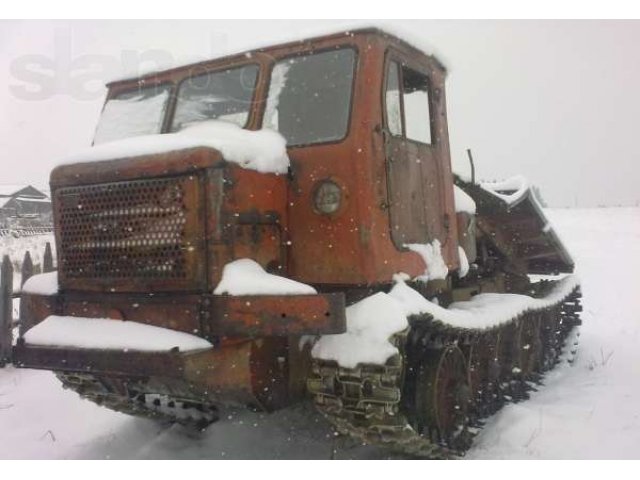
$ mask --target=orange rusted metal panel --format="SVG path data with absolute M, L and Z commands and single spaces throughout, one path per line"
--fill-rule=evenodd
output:
M 57 371 L 76 372 L 90 372 L 121 375 L 134 374 L 140 376 L 152 376 L 157 375 L 172 376 L 181 376 L 183 368 L 183 359 L 181 354 L 175 353 L 143 352 L 126 352 L 103 350 L 64 348 L 25 345 L 21 343 L 14 348 L 14 361 L 19 367 L 39 369 L 43 368 Z
M 194 174 L 208 168 L 218 168 L 224 163 L 222 156 L 217 150 L 203 147 L 197 147 L 184 150 L 167 152 L 152 155 L 110 159 L 100 162 L 80 162 L 69 165 L 62 165 L 55 168 L 50 174 L 50 184 L 53 190 L 62 187 L 90 184 L 106 183 L 154 177 L 175 176 L 190 173 Z
M 73 295 L 67 295 L 61 298 L 60 314 L 66 316 L 72 316 L 92 318 L 109 318 L 142 323 L 198 335 L 200 331 L 200 297 L 194 295 L 190 296 L 182 295 L 160 296 L 100 295 L 92 297 Z
M 57 296 L 47 296 L 24 294 L 23 292 L 20 297 L 20 321 L 19 330 L 21 336 L 29 329 L 42 321 L 49 316 L 57 313 L 59 308 L 59 300 Z
M 393 243 L 391 237 L 393 227 L 390 223 L 388 208 L 390 204 L 385 140 L 383 131 L 382 92 L 385 52 L 392 46 L 405 57 L 429 69 L 433 86 L 439 90 L 438 102 L 432 110 L 438 142 L 431 154 L 435 155 L 432 170 L 424 174 L 430 183 L 439 187 L 434 192 L 437 205 L 429 210 L 434 238 L 424 237 L 423 244 L 438 238 L 443 246 L 443 255 L 450 268 L 457 268 L 457 237 L 444 98 L 444 73 L 435 60 L 392 39 L 364 33 L 354 35 L 350 43 L 358 49 L 349 132 L 343 142 L 290 148 L 289 153 L 293 166 L 293 180 L 290 184 L 289 223 L 292 244 L 289 250 L 289 272 L 292 277 L 312 284 L 338 284 L 343 285 L 388 283 L 395 272 L 403 271 L 415 277 L 426 270 L 422 257 Z M 324 179 L 332 180 L 344 189 L 344 206 L 333 215 L 319 215 L 313 211 L 313 193 L 318 182 Z M 323 261 L 308 261 L 319 257 Z
M 157 295 L 129 294 L 90 294 L 70 293 L 57 296 L 23 295 L 23 315 L 29 319 L 28 329 L 51 315 L 56 315 L 92 318 L 111 318 L 117 321 L 134 321 L 210 338 L 223 336 L 229 337 L 292 336 L 343 333 L 346 329 L 344 293 L 310 295 L 282 296 L 275 295 L 234 297 L 230 296 L 161 294 Z
M 208 333 L 212 335 L 264 337 L 269 336 L 286 336 L 345 333 L 346 326 L 344 294 L 338 294 L 282 296 L 244 296 L 240 297 L 224 296 L 212 296 L 210 307 L 211 314 Z
M 221 405 L 251 406 L 268 410 L 280 408 L 299 399 L 300 392 L 289 392 L 288 371 L 288 353 L 289 345 L 286 339 L 257 340 L 225 343 L 221 348 L 192 352 L 148 352 L 49 347 L 25 345 L 23 341 L 13 348 L 13 357 L 15 365 L 22 368 L 43 369 L 65 372 L 88 373 L 100 376 L 153 379 L 166 383 L 166 379 L 181 380 L 189 383 L 187 388 L 199 397 Z

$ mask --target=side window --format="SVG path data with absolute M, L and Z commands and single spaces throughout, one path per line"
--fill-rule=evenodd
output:
M 429 81 L 427 76 L 403 66 L 402 69 L 403 93 L 405 120 L 406 138 L 412 140 L 427 144 L 431 144 L 431 120 L 429 90 Z
M 342 140 L 346 135 L 348 130 L 350 116 L 356 52 L 350 48 L 341 49 L 287 58 L 277 62 L 273 69 L 263 124 L 267 128 L 280 132 L 286 138 L 288 146 L 308 145 Z
M 430 90 L 429 80 L 427 76 L 405 66 L 400 67 L 397 62 L 391 61 L 388 68 L 385 95 L 385 104 L 387 127 L 390 133 L 395 136 L 403 136 L 408 139 L 427 144 L 432 144 L 431 129 Z
M 399 70 L 397 62 L 390 62 L 387 75 L 385 98 L 387 125 L 390 133 L 395 136 L 402 136 L 401 92 L 399 86 Z

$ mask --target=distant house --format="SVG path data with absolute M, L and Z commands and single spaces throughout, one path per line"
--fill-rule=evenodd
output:
M 0 228 L 24 228 L 42 226 L 49 226 L 52 222 L 52 210 L 51 201 L 45 189 L 40 189 L 30 185 L 0 185 Z

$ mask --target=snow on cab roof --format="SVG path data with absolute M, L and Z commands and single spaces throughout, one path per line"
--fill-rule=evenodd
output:
M 369 23 L 357 23 L 347 22 L 334 27 L 317 28 L 309 31 L 303 37 L 299 34 L 287 34 L 257 43 L 249 44 L 242 44 L 222 50 L 213 57 L 198 57 L 183 61 L 178 61 L 171 64 L 156 65 L 137 72 L 123 72 L 123 74 L 108 81 L 107 86 L 127 81 L 148 79 L 158 74 L 180 69 L 186 67 L 204 65 L 211 62 L 244 55 L 248 56 L 252 54 L 292 45 L 315 41 L 325 37 L 351 36 L 373 34 L 393 39 L 421 52 L 435 60 L 444 71 L 450 71 L 440 52 L 436 54 L 435 49 L 416 32 L 385 22 L 373 24 Z

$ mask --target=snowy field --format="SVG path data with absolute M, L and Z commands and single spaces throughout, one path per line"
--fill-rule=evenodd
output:
M 640 271 L 640 208 L 617 208 L 582 210 L 549 210 L 549 216 L 576 260 L 582 281 L 585 307 L 578 354 L 573 365 L 564 364 L 546 377 L 545 384 L 526 402 L 510 405 L 489 420 L 466 457 L 473 459 L 541 459 L 640 458 L 640 350 L 637 346 L 640 332 L 636 272 Z M 305 458 L 389 458 L 376 448 L 358 446 L 345 439 L 336 439 L 323 419 L 309 407 L 304 405 L 269 415 L 240 411 L 226 411 L 222 420 L 200 435 L 193 435 L 178 426 L 164 426 L 145 420 L 131 418 L 96 406 L 61 388 L 51 373 L 7 368 L 0 373 L 0 458 L 43 459 L 75 458 L 236 459 Z

